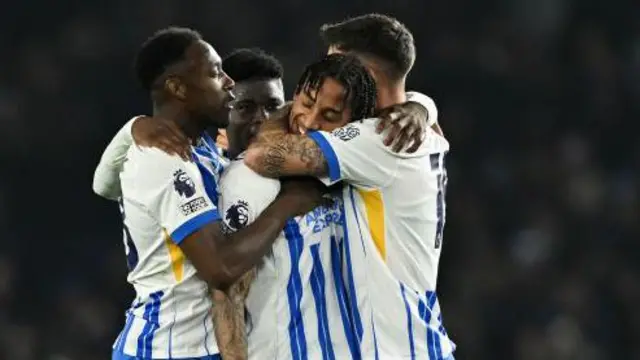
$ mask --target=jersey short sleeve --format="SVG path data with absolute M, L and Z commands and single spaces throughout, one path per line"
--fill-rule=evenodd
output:
M 374 131 L 378 119 L 366 119 L 360 122 L 354 122 L 330 132 L 316 131 L 308 133 L 309 137 L 314 140 L 323 153 L 328 165 L 328 177 L 319 179 L 326 184 L 330 185 L 342 180 L 358 185 L 370 187 L 383 187 L 391 183 L 396 175 L 398 165 L 397 159 L 389 149 L 384 146 L 382 136 Z
M 219 207 L 225 230 L 233 232 L 238 230 L 254 222 L 261 213 L 274 201 L 280 190 L 280 181 L 264 177 L 258 174 L 245 165 L 242 160 L 238 160 L 231 163 L 224 172 L 220 181 L 220 188 Z
M 217 207 L 207 195 L 201 173 L 196 164 L 182 160 L 176 156 L 170 156 L 156 149 L 134 149 L 138 153 L 129 160 L 137 165 L 135 193 L 126 196 L 144 204 L 176 244 L 180 244 L 185 238 L 207 224 L 220 219 Z
M 94 173 L 93 185 L 93 189 L 95 193 L 105 198 L 112 200 L 116 200 L 122 196 L 121 185 L 119 175 L 122 170 L 129 149 L 133 143 L 131 131 L 133 122 L 138 118 L 134 117 L 121 128 L 108 145 L 104 151 Z
M 417 103 L 423 106 L 427 111 L 427 126 L 432 126 L 438 122 L 438 111 L 434 101 L 428 96 L 421 93 L 411 91 L 413 92 L 407 92 L 407 101 Z

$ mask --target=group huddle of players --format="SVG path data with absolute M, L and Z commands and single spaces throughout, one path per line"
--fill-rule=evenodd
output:
M 113 346 L 112 359 L 431 359 L 452 359 L 455 346 L 445 331 L 435 290 L 445 217 L 446 170 L 445 159 L 449 146 L 437 122 L 437 110 L 431 98 L 419 93 L 405 91 L 405 80 L 415 61 L 414 36 L 396 19 L 380 14 L 370 14 L 323 26 L 320 31 L 329 54 L 306 67 L 297 84 L 292 102 L 285 102 L 281 62 L 259 49 L 238 49 L 223 59 L 194 29 L 172 27 L 157 32 L 142 45 L 134 62 L 138 80 L 149 94 L 153 107 L 152 116 L 135 116 L 116 135 L 106 149 L 95 172 L 93 191 L 120 204 L 129 280 L 137 294 L 126 314 L 124 327 Z

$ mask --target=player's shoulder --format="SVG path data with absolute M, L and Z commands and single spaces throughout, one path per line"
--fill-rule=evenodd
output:
M 186 161 L 175 155 L 170 155 L 157 148 L 139 147 L 134 145 L 129 148 L 127 155 L 127 160 L 124 165 L 123 172 L 131 175 L 135 174 L 138 179 L 150 179 L 166 177 L 170 173 L 181 170 L 181 171 L 190 173 L 197 170 L 197 165 L 191 162 Z
M 230 162 L 224 171 L 220 180 L 220 187 L 223 192 L 225 188 L 236 187 L 248 189 L 263 189 L 260 191 L 279 191 L 280 187 L 280 183 L 279 180 L 265 177 L 255 172 L 244 163 L 244 160 L 241 155 L 240 157 Z
M 329 133 L 329 137 L 330 136 L 343 141 L 348 142 L 357 138 L 366 138 L 379 137 L 375 130 L 379 118 L 368 118 L 366 119 L 360 120 L 349 123 L 341 127 L 335 129 Z
M 414 91 L 410 91 L 406 93 L 407 101 L 415 102 L 420 104 L 426 108 L 428 112 L 429 119 L 429 123 L 432 124 L 437 122 L 438 110 L 434 100 L 429 96 L 425 94 L 418 92 Z

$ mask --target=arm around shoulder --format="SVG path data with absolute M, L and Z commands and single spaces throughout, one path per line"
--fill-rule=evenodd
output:
M 108 145 L 102 155 L 98 165 L 94 173 L 92 188 L 95 194 L 110 200 L 117 200 L 122 194 L 120 184 L 119 175 L 122 170 L 123 165 L 126 159 L 126 155 L 130 147 L 133 143 L 131 132 L 132 125 L 135 120 L 135 118 L 128 122 L 121 128 Z

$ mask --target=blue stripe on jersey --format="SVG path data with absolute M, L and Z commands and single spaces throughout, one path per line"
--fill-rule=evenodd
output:
M 334 182 L 340 180 L 341 177 L 340 166 L 337 155 L 329 142 L 320 132 L 316 131 L 311 131 L 307 133 L 307 136 L 314 140 L 322 152 L 327 162 L 328 168 L 328 174 L 331 181 Z
M 299 264 L 302 253 L 303 245 L 303 238 L 300 232 L 299 226 L 295 220 L 290 219 L 283 230 L 288 244 L 291 260 L 291 271 L 287 287 L 287 294 L 290 313 L 290 321 L 288 327 L 292 357 L 295 360 L 307 359 L 307 348 L 302 315 L 300 309 L 303 287 L 302 289 L 301 278 L 299 270 Z
M 438 316 L 438 322 L 440 323 L 439 330 L 442 334 L 446 336 L 447 334 L 447 332 L 445 328 L 444 328 L 442 316 L 442 312 L 440 312 Z
M 355 283 L 353 275 L 353 270 L 351 257 L 350 244 L 344 206 L 344 202 L 341 203 L 341 224 L 344 230 L 344 238 L 345 254 L 347 269 L 348 287 L 349 293 L 350 307 L 349 307 L 351 318 L 355 326 L 357 340 L 359 344 L 362 342 L 363 327 L 358 307 L 356 290 L 355 289 Z
M 437 298 L 434 291 L 426 291 L 426 303 L 419 298 L 419 304 L 418 309 L 421 319 L 425 322 L 426 328 L 426 333 L 427 349 L 430 359 L 438 359 L 442 354 L 439 334 L 430 327 L 433 309 Z
M 373 313 L 371 316 L 372 327 L 374 344 L 374 352 L 375 360 L 379 360 L 379 356 L 377 343 L 377 339 L 375 327 L 375 323 L 373 319 Z
M 121 352 L 113 350 L 112 356 L 111 360 L 142 360 L 138 357 L 126 355 Z M 216 354 L 214 355 L 210 355 L 202 357 L 193 358 L 185 359 L 188 360 L 222 360 L 220 354 Z
M 440 339 L 440 336 L 434 330 L 429 327 L 431 320 L 432 313 L 437 299 L 436 293 L 433 291 L 427 291 L 426 295 L 428 311 L 428 320 L 425 315 L 425 320 L 427 324 L 427 343 L 429 351 L 430 357 L 433 352 L 433 358 L 435 359 L 439 358 L 442 354 Z
M 426 330 L 426 338 L 428 355 L 429 359 L 435 359 L 435 355 L 433 350 L 432 341 L 432 334 L 433 330 L 429 326 L 431 318 L 431 314 L 423 300 L 419 298 L 418 309 L 419 314 L 421 319 L 425 322 Z M 428 294 L 427 297 L 428 300 Z
M 342 322 L 352 359 L 356 359 L 360 358 L 360 354 L 358 345 L 356 345 L 347 307 L 345 296 L 346 292 L 342 276 L 341 259 L 341 255 L 336 238 L 331 235 L 331 256 L 333 279 Z
M 354 197 L 354 188 L 351 186 L 349 186 L 350 196 L 352 206 L 356 222 L 360 236 L 362 248 L 365 256 L 367 255 L 366 250 L 364 243 L 364 238 L 362 234 L 362 229 L 361 227 L 357 209 L 355 204 L 356 204 Z M 375 323 L 373 317 L 373 313 L 371 316 L 372 329 L 373 333 L 375 359 L 377 360 L 379 355 L 378 354 L 378 349 L 376 333 L 375 327 Z
M 319 253 L 319 244 L 315 244 L 310 247 L 310 249 L 313 261 L 313 267 L 310 276 L 310 281 L 318 318 L 318 331 L 321 349 L 323 354 L 323 360 L 335 360 L 335 356 L 329 330 L 329 324 L 326 306 L 325 277 Z
M 197 156 L 193 155 L 193 158 L 202 176 L 202 179 L 204 184 L 205 190 L 209 198 L 213 202 L 214 206 L 218 204 L 218 198 L 217 183 L 212 172 L 203 165 L 200 161 Z
M 216 144 L 213 138 L 206 132 L 204 132 L 202 136 L 203 139 L 205 143 L 211 151 L 215 153 L 216 155 L 220 155 L 217 148 Z
M 349 184 L 349 188 L 350 198 L 354 214 L 356 222 L 360 236 L 361 243 L 364 254 L 366 257 L 366 248 L 364 244 L 364 237 L 363 237 L 359 218 L 355 200 L 354 195 L 354 187 L 350 185 Z M 344 226 L 345 230 L 345 234 L 346 232 L 346 221 Z
M 204 157 L 210 158 L 211 156 L 211 151 L 204 147 L 194 147 L 193 150 L 196 153 Z
M 132 326 L 134 318 L 133 313 L 132 315 L 132 310 L 128 310 L 126 313 L 126 319 L 125 326 L 121 334 L 118 342 L 115 347 L 115 349 L 119 351 L 123 351 L 125 343 Z
M 411 359 L 415 359 L 415 350 L 413 334 L 412 314 L 411 313 L 410 305 L 407 299 L 406 294 L 405 288 L 404 284 L 400 282 L 400 289 L 401 293 L 405 306 L 407 317 L 407 328 L 409 339 L 409 345 L 410 349 Z
M 201 138 L 199 145 L 194 147 L 196 153 L 197 153 L 204 157 L 208 158 L 211 162 L 218 176 L 221 175 L 224 169 L 224 165 L 221 161 L 223 156 L 222 157 L 221 153 L 213 140 L 209 135 L 205 133 Z
M 170 237 L 173 242 L 178 245 L 187 237 L 207 224 L 220 220 L 220 216 L 217 209 L 213 210 L 206 211 L 190 219 L 181 225 L 170 234 Z
M 161 297 L 164 295 L 163 290 L 149 294 L 151 301 L 146 304 L 143 318 L 146 322 L 142 331 L 138 338 L 136 356 L 144 358 L 152 358 L 152 349 L 153 339 L 155 332 L 159 327 L 159 313 L 161 302 Z

